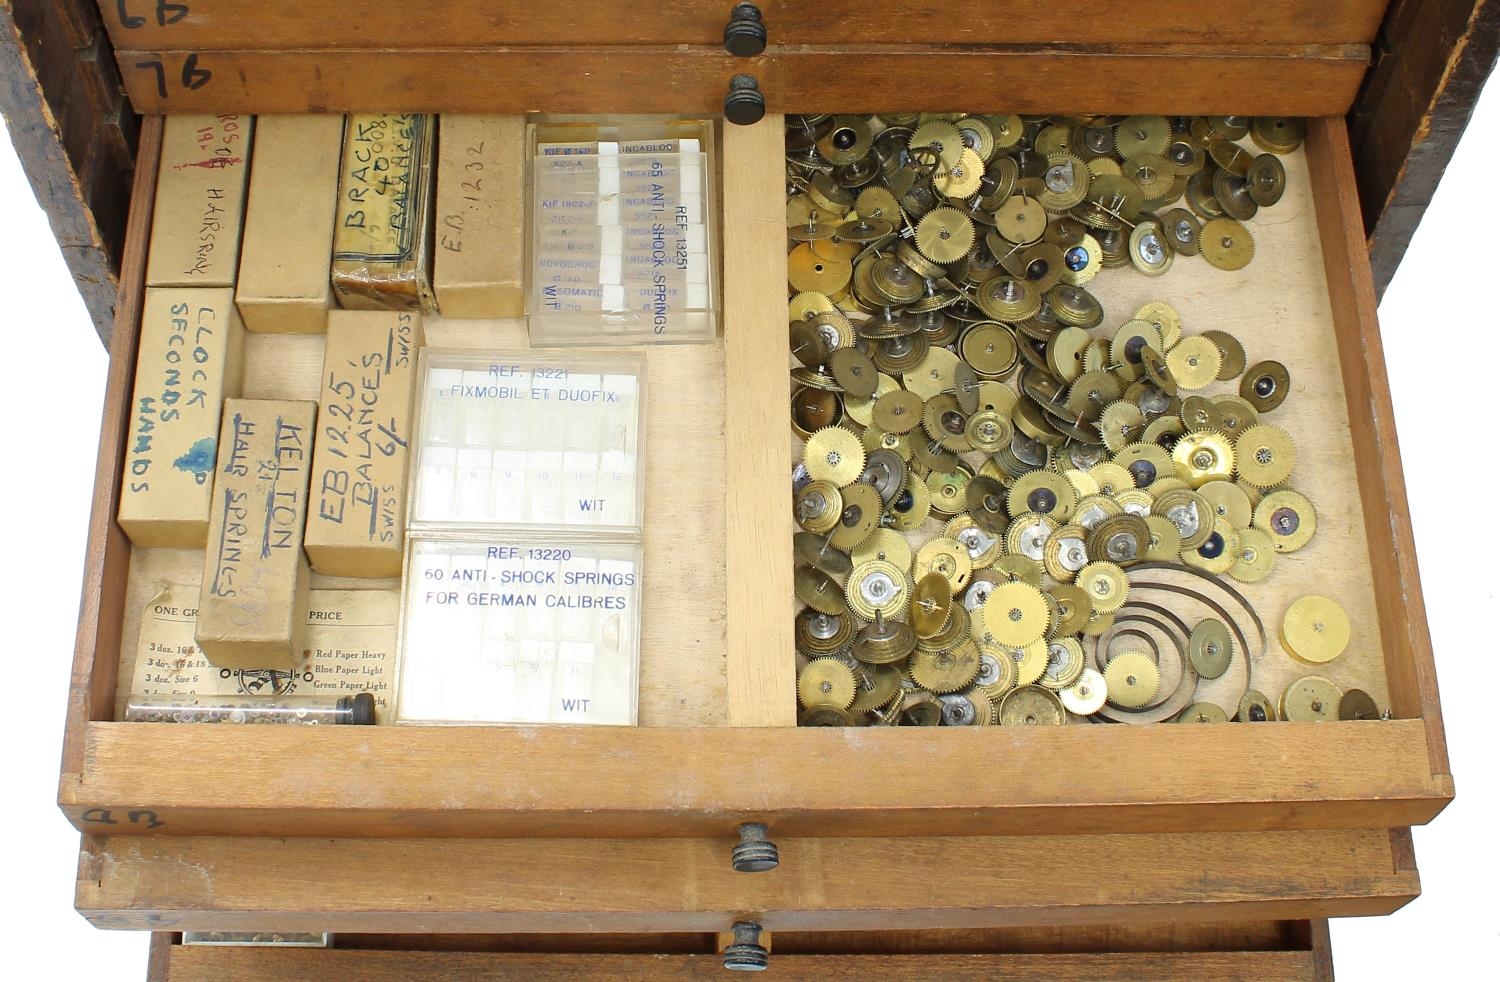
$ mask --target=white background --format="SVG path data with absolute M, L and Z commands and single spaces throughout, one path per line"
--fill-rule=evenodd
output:
M 1494 900 L 1500 862 L 1494 831 L 1500 787 L 1495 759 L 1495 580 L 1480 577 L 1500 544 L 1496 531 L 1496 365 L 1500 360 L 1500 306 L 1494 253 L 1494 161 L 1500 150 L 1500 86 L 1488 91 L 1379 311 L 1395 406 L 1458 798 L 1431 826 L 1414 831 L 1424 895 L 1391 917 L 1334 921 L 1333 946 L 1340 980 L 1413 979 L 1446 965 L 1471 978 L 1500 963 L 1500 913 Z M 1 920 L 13 950 L 46 952 L 49 978 L 143 979 L 147 936 L 96 931 L 71 909 L 79 839 L 54 802 L 107 359 L 7 139 L 0 141 L 0 364 L 0 394 L 11 421 L 4 425 L 0 514 L 7 523 L 3 563 L 3 656 L 11 689 L 0 711 L 7 765 L 3 776 L 4 826 L 7 858 Z

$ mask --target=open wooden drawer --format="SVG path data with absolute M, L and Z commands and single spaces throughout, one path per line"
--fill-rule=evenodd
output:
M 1288 157 L 1289 196 L 1255 224 L 1261 254 L 1245 272 L 1224 276 L 1200 263 L 1158 281 L 1124 275 L 1098 289 L 1107 307 L 1168 298 L 1192 324 L 1229 328 L 1259 355 L 1287 362 L 1295 390 L 1279 417 L 1299 442 L 1299 484 L 1319 506 L 1320 532 L 1309 550 L 1287 559 L 1252 601 L 1261 606 L 1273 647 L 1256 687 L 1274 694 L 1299 671 L 1274 645 L 1275 626 L 1290 599 L 1315 589 L 1339 597 L 1356 625 L 1352 649 L 1330 672 L 1335 681 L 1364 686 L 1392 716 L 1384 721 L 1253 726 L 1070 726 L 1054 728 L 797 728 L 792 623 L 792 519 L 783 476 L 792 463 L 782 423 L 786 412 L 782 120 L 774 115 L 755 126 L 725 128 L 722 161 L 725 332 L 715 343 L 650 350 L 651 399 L 639 728 L 195 727 L 115 722 L 121 652 L 134 653 L 138 617 L 157 574 L 196 567 L 190 553 L 131 549 L 114 519 L 161 124 L 153 117 L 144 128 L 111 368 L 60 794 L 61 807 L 83 832 L 267 836 L 686 837 L 732 841 L 741 822 L 765 822 L 773 839 L 827 836 L 958 836 L 1396 827 L 1427 822 L 1452 796 L 1426 624 L 1344 128 L 1340 120 L 1311 120 L 1304 153 Z M 249 339 L 246 395 L 314 397 L 322 339 L 259 334 Z M 429 320 L 429 344 L 524 344 L 519 323 Z
M 766 937 L 770 964 L 779 977 L 798 979 L 1004 979 L 1031 982 L 1216 979 L 1233 982 L 1328 982 L 1334 975 L 1326 920 L 1268 920 L 1241 923 L 1167 926 L 1109 925 L 1088 929 L 945 930 L 922 932 L 785 932 Z M 539 935 L 422 937 L 374 934 L 334 935 L 323 948 L 249 944 L 221 946 L 185 943 L 181 935 L 159 933 L 153 937 L 147 982 L 195 982 L 232 977 L 243 982 L 348 977 L 374 981 L 416 978 L 565 980 L 601 976 L 690 980 L 722 978 L 719 938 L 711 934 L 557 936 Z

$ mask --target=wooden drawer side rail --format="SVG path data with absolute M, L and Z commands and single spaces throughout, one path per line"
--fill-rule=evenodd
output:
M 1385 663 L 1394 716 L 1421 719 L 1426 723 L 1432 773 L 1451 785 L 1430 634 L 1428 630 L 1410 514 L 1379 325 L 1371 269 L 1367 259 L 1347 130 L 1341 118 L 1310 121 L 1307 145 L 1316 208 L 1348 408 L 1349 425 L 1356 452 L 1371 564 L 1386 655 Z
M 86 730 L 91 721 L 112 719 L 130 543 L 115 521 L 118 508 L 122 461 L 131 408 L 129 402 L 138 341 L 140 312 L 144 294 L 144 277 L 161 143 L 162 117 L 148 117 L 143 121 L 130 218 L 125 237 L 121 277 L 110 340 L 111 353 L 96 470 L 96 487 L 90 513 L 82 591 L 62 758 L 63 785 L 67 786 L 83 770 Z

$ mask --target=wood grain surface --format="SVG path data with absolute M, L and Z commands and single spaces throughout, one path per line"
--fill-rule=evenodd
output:
M 125 241 L 119 291 L 116 303 L 93 497 L 89 521 L 82 590 L 62 754 L 63 785 L 83 767 L 85 729 L 89 720 L 110 718 L 120 662 L 116 655 L 121 639 L 130 544 L 116 522 L 125 434 L 127 429 L 144 291 L 144 276 L 153 210 L 148 204 L 153 201 L 161 146 L 162 120 L 158 117 L 145 122 L 133 193 L 140 206 L 133 207 Z
M 83 774 L 66 776 L 60 798 L 65 813 L 84 832 L 320 836 L 732 836 L 741 821 L 767 821 L 773 838 L 792 835 L 960 835 L 1098 831 L 1103 823 L 1123 823 L 1137 831 L 1395 826 L 1423 824 L 1451 797 L 1451 780 L 1431 774 L 1424 724 L 1419 719 L 1346 724 L 1120 727 L 857 728 L 355 727 L 324 728 L 175 726 L 171 724 L 91 723 L 85 732 Z M 856 780 L 874 768 L 900 780 Z M 246 761 L 277 761 L 274 768 L 247 765 Z
M 273 839 L 224 837 L 90 837 L 80 858 L 76 906 L 101 928 L 185 930 L 486 933 L 717 932 L 748 915 L 771 931 L 904 931 L 1261 920 L 1386 913 L 1409 901 L 1420 890 L 1415 872 L 1395 869 L 1389 835 L 1385 830 L 1160 835 L 1118 834 L 992 838 L 793 838 L 783 842 L 781 867 L 763 874 L 733 872 L 726 842 L 718 839 L 576 840 Z
M 732 75 L 754 74 L 771 112 L 851 112 L 947 110 L 1037 112 L 1342 115 L 1352 103 L 1368 62 L 1369 47 L 1362 44 L 1284 47 L 1163 45 L 1013 45 L 988 47 L 892 45 L 881 48 L 774 45 L 758 58 L 732 58 L 717 47 L 498 47 L 236 51 L 121 50 L 117 55 L 131 102 L 142 112 L 344 112 L 379 105 L 387 111 L 495 113 L 719 113 Z
M 93 0 L 14 0 L 0 5 L 0 111 L 38 202 L 46 213 L 64 259 L 100 337 L 108 343 L 126 229 L 138 120 L 125 98 L 114 56 Z
M 1187 263 L 1170 278 L 1190 332 L 1212 325 L 1237 332 L 1255 357 L 1280 357 L 1292 369 L 1295 416 L 1284 414 L 1302 453 L 1295 481 L 1319 505 L 1320 531 L 1310 549 L 1287 558 L 1252 598 L 1263 610 L 1272 646 L 1253 668 L 1256 685 L 1271 694 L 1304 670 L 1281 653 L 1274 639 L 1279 616 L 1293 597 L 1314 590 L 1337 596 L 1356 622 L 1352 651 L 1326 671 L 1341 685 L 1364 685 L 1403 718 L 1384 723 L 1205 728 L 1066 727 L 1062 729 L 817 732 L 785 728 L 718 730 L 726 722 L 784 723 L 789 718 L 791 646 L 762 640 L 786 625 L 757 622 L 757 610 L 785 600 L 786 545 L 755 540 L 756 520 L 742 523 L 730 572 L 721 563 L 737 508 L 785 527 L 787 503 L 781 486 L 750 465 L 729 496 L 727 470 L 739 458 L 727 429 L 781 417 L 785 383 L 760 379 L 757 359 L 770 342 L 771 295 L 781 304 L 780 265 L 747 274 L 772 294 L 736 297 L 722 344 L 653 350 L 649 500 L 666 503 L 647 522 L 648 606 L 643 639 L 641 728 L 622 731 L 480 728 L 302 732 L 109 724 L 118 650 L 133 655 L 138 612 L 154 583 L 184 562 L 168 553 L 141 552 L 127 578 L 124 545 L 111 520 L 135 324 L 128 293 L 110 389 L 61 802 L 80 829 L 125 832 L 327 835 L 729 835 L 740 820 L 770 820 L 776 834 L 1025 834 L 1041 819 L 1060 832 L 1092 831 L 1106 815 L 1151 830 L 1408 825 L 1428 820 L 1451 796 L 1426 643 L 1378 344 L 1360 252 L 1346 149 L 1334 124 L 1318 124 L 1309 133 L 1307 154 L 1288 157 L 1289 197 L 1255 224 L 1260 256 L 1240 277 Z M 307 396 L 315 386 L 321 338 L 265 337 L 252 341 L 249 395 Z M 771 121 L 725 139 L 737 162 L 761 161 L 754 173 L 728 167 L 725 192 L 770 204 L 778 168 Z M 437 322 L 430 332 L 435 343 L 482 345 L 521 343 L 515 322 Z M 1112 310 L 1163 297 L 1158 281 L 1123 276 L 1099 291 Z M 772 240 L 738 204 L 730 209 L 729 242 L 758 258 Z M 894 769 L 901 782 L 848 783 L 874 761 Z M 987 782 L 972 780 L 975 755 L 992 761 Z M 246 759 L 279 761 L 274 773 L 242 766 Z M 732 349 L 736 390 L 720 380 Z M 678 480 L 690 460 L 696 485 Z M 733 595 L 739 621 L 722 616 Z M 146 809 L 156 822 L 128 820 Z
M 562 16 L 555 7 L 516 0 L 454 3 L 449 0 L 411 0 L 394 6 L 362 5 L 355 11 L 289 0 L 217 0 L 182 3 L 182 9 L 158 18 L 154 0 L 128 0 L 123 5 L 106 0 L 99 5 L 117 47 L 195 50 L 246 49 L 497 46 L 545 44 L 607 45 L 674 44 L 719 46 L 733 3 L 728 0 L 662 0 L 635 8 L 622 18 L 618 0 L 574 0 Z M 1232 7 L 1168 0 L 1125 12 L 1111 0 L 1075 0 L 1064 17 L 1024 0 L 951 0 L 939 12 L 915 13 L 910 6 L 888 0 L 760 0 L 757 4 L 772 42 L 791 44 L 862 43 L 1057 43 L 1154 44 L 1167 37 L 1188 44 L 1249 44 L 1288 45 L 1369 42 L 1384 12 L 1384 0 L 1345 0 L 1333 4 L 1310 0 L 1264 0 L 1250 18 Z
M 1381 295 L 1393 275 L 1464 131 L 1500 51 L 1500 0 L 1394 0 L 1374 48 L 1375 59 L 1349 116 L 1350 134 L 1377 295 Z
M 781 423 L 789 410 L 785 360 L 787 328 L 783 160 L 784 128 L 782 116 L 773 114 L 753 126 L 724 129 L 725 375 L 725 493 L 727 578 L 735 587 L 728 594 L 728 717 L 734 726 L 794 726 L 796 711 L 792 621 L 786 616 L 785 599 L 792 592 L 794 526 L 787 483 L 792 465 Z
M 267 982 L 302 979 L 358 978 L 366 982 L 402 982 L 416 978 L 442 978 L 456 982 L 498 982 L 515 979 L 530 982 L 570 982 L 582 978 L 650 979 L 665 982 L 711 982 L 724 978 L 720 955 L 568 955 L 453 953 L 298 949 L 211 948 L 175 946 L 165 954 L 166 964 L 149 982 L 214 982 L 228 977 L 244 982 Z M 878 978 L 892 982 L 923 982 L 933 979 L 981 982 L 1002 978 L 1010 982 L 1159 982 L 1213 980 L 1220 982 L 1316 982 L 1323 978 L 1317 956 L 1311 951 L 1173 952 L 1135 954 L 961 955 L 779 955 L 770 962 L 776 978 L 837 982 Z
M 1404 717 L 1421 717 L 1427 724 L 1432 773 L 1446 776 L 1448 763 L 1430 633 L 1428 629 L 1396 427 L 1378 322 L 1372 278 L 1358 219 L 1359 211 L 1346 129 L 1342 119 L 1313 120 L 1308 135 L 1314 194 L 1336 338 L 1347 400 L 1347 417 L 1358 463 L 1355 476 L 1360 493 L 1370 560 L 1370 584 L 1381 601 L 1375 611 L 1385 645 L 1385 667 L 1394 714 Z

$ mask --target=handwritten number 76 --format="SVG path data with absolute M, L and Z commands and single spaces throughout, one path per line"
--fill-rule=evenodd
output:
M 212 74 L 210 70 L 198 67 L 199 54 L 190 53 L 184 60 L 181 73 L 181 86 L 189 91 L 200 89 L 210 81 Z M 164 63 L 159 58 L 138 62 L 134 67 L 144 70 L 150 70 L 154 73 L 159 97 L 164 100 L 169 98 L 166 69 Z

